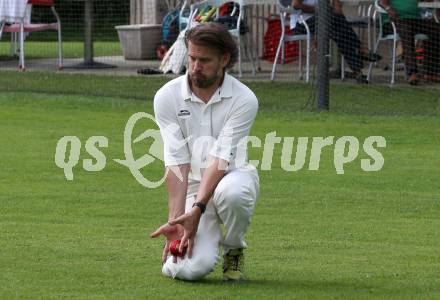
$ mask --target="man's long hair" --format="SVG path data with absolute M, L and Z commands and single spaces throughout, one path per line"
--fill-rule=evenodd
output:
M 230 56 L 230 59 L 225 69 L 230 69 L 234 66 L 238 59 L 238 50 L 237 45 L 233 38 L 226 27 L 222 24 L 213 22 L 209 22 L 197 26 L 188 30 L 185 35 L 185 44 L 188 49 L 189 40 L 194 44 L 207 47 L 212 48 L 219 52 L 221 56 L 229 52 Z

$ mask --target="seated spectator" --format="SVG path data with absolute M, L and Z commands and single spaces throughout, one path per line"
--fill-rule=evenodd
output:
M 396 28 L 402 42 L 404 59 L 406 70 L 408 77 L 408 82 L 413 85 L 417 85 L 419 81 L 416 60 L 414 36 L 419 33 L 427 34 L 430 39 L 424 42 L 425 52 L 424 64 L 426 72 L 426 79 L 435 82 L 440 82 L 440 24 L 436 23 L 434 19 L 422 19 L 421 15 L 421 11 L 418 5 L 418 0 L 380 0 L 380 4 L 388 14 L 389 18 L 396 24 Z M 392 31 L 390 23 L 388 21 L 388 29 L 385 25 L 384 30 Z M 383 20 L 387 22 L 388 17 Z
M 338 0 L 332 0 L 333 4 L 330 19 L 330 37 L 336 44 L 353 73 L 358 83 L 368 83 L 366 76 L 362 74 L 363 60 L 372 61 L 376 61 L 380 59 L 380 56 L 362 48 L 360 40 L 343 14 L 342 9 L 342 3 Z M 296 11 L 292 14 L 290 27 L 297 33 L 302 34 L 306 32 L 305 26 L 298 22 L 301 13 L 304 20 L 313 34 L 316 30 L 315 25 L 315 7 L 317 3 L 317 0 L 292 0 L 292 6 Z

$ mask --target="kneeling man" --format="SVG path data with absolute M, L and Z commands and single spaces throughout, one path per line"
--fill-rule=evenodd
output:
M 223 275 L 225 280 L 240 280 L 244 278 L 243 271 L 244 258 L 242 250 L 246 248 L 245 234 L 250 224 L 259 190 L 259 179 L 256 169 L 247 162 L 246 141 L 258 109 L 258 100 L 250 89 L 226 72 L 237 61 L 238 51 L 235 41 L 223 25 L 214 23 L 205 23 L 187 31 L 185 41 L 188 51 L 189 68 L 186 74 L 167 83 L 157 93 L 154 100 L 155 115 L 164 143 L 164 158 L 167 174 L 166 180 L 168 192 L 168 222 L 158 228 L 151 236 L 156 237 L 164 235 L 167 241 L 163 251 L 163 274 L 170 277 L 186 280 L 197 280 L 212 272 L 218 259 L 220 247 L 224 249 Z M 169 246 L 172 240 L 181 240 L 180 251 L 187 250 L 183 257 L 169 256 Z M 221 225 L 225 229 L 223 235 Z

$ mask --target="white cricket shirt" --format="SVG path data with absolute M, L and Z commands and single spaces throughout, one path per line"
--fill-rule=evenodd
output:
M 226 73 L 222 84 L 206 104 L 191 91 L 188 81 L 188 74 L 184 75 L 172 80 L 163 86 L 156 94 L 154 100 L 154 109 L 156 121 L 160 129 L 164 144 L 164 158 L 165 166 L 179 165 L 190 163 L 191 169 L 189 179 L 195 181 L 200 181 L 204 170 L 207 166 L 207 160 L 209 155 L 225 160 L 229 163 L 227 171 L 246 165 L 247 161 L 247 154 L 243 146 L 256 116 L 258 108 L 258 101 L 255 95 L 249 88 L 233 77 Z

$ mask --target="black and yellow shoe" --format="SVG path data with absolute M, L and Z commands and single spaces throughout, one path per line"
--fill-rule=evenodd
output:
M 238 248 L 236 249 L 232 249 L 227 252 L 224 256 L 223 271 L 223 279 L 226 281 L 240 281 L 246 279 L 243 273 L 244 263 L 244 257 L 242 248 Z

